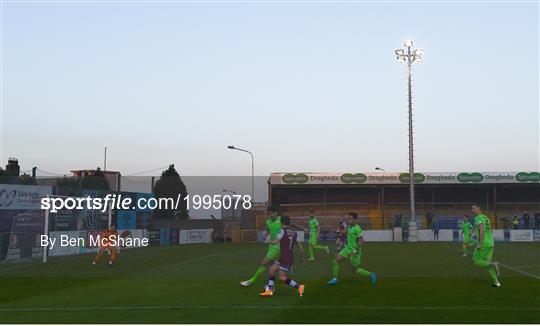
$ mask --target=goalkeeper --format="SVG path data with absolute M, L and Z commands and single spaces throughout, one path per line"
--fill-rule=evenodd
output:
M 109 229 L 104 231 L 100 236 L 99 246 L 99 250 L 92 263 L 92 266 L 95 266 L 99 260 L 107 250 L 110 254 L 108 265 L 108 267 L 111 267 L 116 259 L 117 255 L 117 251 L 116 247 L 111 245 L 111 242 L 115 244 L 118 240 L 118 232 L 116 231 L 116 227 L 113 223 L 109 228 Z

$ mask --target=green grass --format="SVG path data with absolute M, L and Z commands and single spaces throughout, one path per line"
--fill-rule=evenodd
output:
M 267 278 L 264 274 L 257 284 L 249 288 L 241 288 L 238 282 L 252 275 L 265 252 L 265 246 L 257 244 L 232 244 L 153 247 L 122 251 L 116 266 L 107 268 L 103 259 L 101 266 L 90 267 L 91 255 L 84 255 L 56 258 L 45 264 L 34 262 L 0 264 L 0 323 L 540 323 L 540 280 L 535 276 L 540 276 L 540 243 L 503 243 L 496 246 L 495 259 L 534 276 L 528 276 L 504 267 L 501 289 L 490 287 L 490 278 L 485 270 L 474 266 L 470 258 L 460 258 L 459 244 L 423 243 L 396 244 L 386 243 L 366 243 L 363 263 L 365 267 L 378 273 L 380 282 L 375 286 L 370 285 L 367 279 L 352 275 L 346 264 L 342 265 L 342 281 L 336 288 L 324 285 L 329 278 L 331 257 L 319 252 L 315 262 L 297 266 L 294 278 L 307 285 L 305 297 L 299 298 L 293 289 L 280 284 L 273 298 L 261 298 L 258 294 Z

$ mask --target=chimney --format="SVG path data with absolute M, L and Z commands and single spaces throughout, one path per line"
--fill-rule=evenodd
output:
M 6 171 L 9 176 L 16 177 L 18 178 L 20 174 L 20 167 L 16 158 L 9 158 L 8 163 L 6 166 Z

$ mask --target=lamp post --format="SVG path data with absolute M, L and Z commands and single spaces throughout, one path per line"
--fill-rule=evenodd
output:
M 235 208 L 233 204 L 232 206 L 232 200 L 229 196 L 229 200 L 231 201 L 231 210 L 232 214 L 231 217 L 234 218 L 235 218 Z M 234 195 L 237 195 L 237 192 L 232 190 L 227 189 L 223 189 L 222 192 L 225 193 L 230 193 Z M 223 219 L 223 215 L 222 213 L 222 217 Z M 224 198 L 223 200 L 225 200 Z M 223 211 L 223 208 L 222 209 Z
M 414 179 L 414 150 L 413 129 L 412 106 L 412 64 L 420 61 L 424 52 L 422 49 L 418 49 L 412 50 L 413 42 L 409 40 L 404 42 L 405 49 L 397 49 L 395 52 L 398 62 L 406 64 L 408 69 L 408 119 L 409 141 L 409 175 L 410 199 L 411 221 L 414 222 L 416 217 L 415 206 Z
M 250 151 L 243 149 L 235 147 L 235 146 L 230 145 L 226 148 L 233 150 L 236 150 L 248 153 L 251 157 L 251 168 L 252 172 L 251 183 L 251 201 L 254 202 L 254 159 L 253 155 Z

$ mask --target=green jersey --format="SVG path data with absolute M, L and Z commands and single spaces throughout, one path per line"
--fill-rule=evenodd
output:
M 310 236 L 313 235 L 318 235 L 318 229 L 319 223 L 316 217 L 312 217 L 314 218 L 310 218 L 309 223 Z
M 347 228 L 347 243 L 346 247 L 347 249 L 356 251 L 358 248 L 358 239 L 363 236 L 363 231 L 359 225 L 354 225 Z
M 462 223 L 462 232 L 463 238 L 470 238 L 471 236 L 472 224 L 467 221 Z
M 277 216 L 274 220 L 270 217 L 267 218 L 265 223 L 269 233 L 270 240 L 275 240 L 277 237 L 282 228 L 281 220 L 281 216 Z
M 484 237 L 483 242 L 481 245 L 482 248 L 487 247 L 493 247 L 494 245 L 493 235 L 491 227 L 489 218 L 485 215 L 480 214 L 482 215 L 477 215 L 474 220 L 474 229 L 477 236 L 478 238 L 480 235 L 480 230 L 479 226 L 482 224 L 483 225 L 484 233 Z

